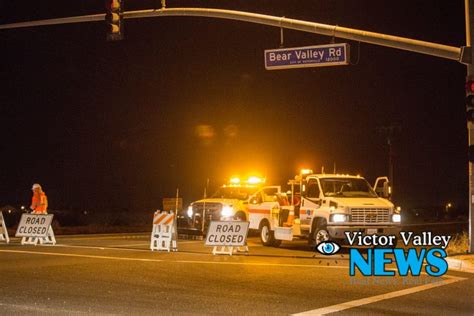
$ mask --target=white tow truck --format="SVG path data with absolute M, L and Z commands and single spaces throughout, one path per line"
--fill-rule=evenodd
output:
M 242 180 L 238 178 L 233 178 L 226 184 L 222 186 L 209 198 L 205 198 L 194 202 L 190 204 L 187 210 L 187 215 L 190 221 L 190 228 L 197 230 L 205 234 L 210 221 L 217 220 L 237 220 L 250 221 L 252 227 L 252 221 L 256 219 L 250 215 L 255 214 L 269 214 L 272 208 L 279 209 L 281 205 L 289 205 L 285 195 L 281 193 L 281 186 L 267 186 L 264 179 L 253 176 L 246 180 Z
M 279 203 L 286 200 L 279 198 L 276 194 L 273 198 L 267 197 L 268 201 L 273 200 L 273 205 L 264 205 L 260 192 L 256 192 L 249 200 L 249 214 L 250 228 L 259 230 L 262 244 L 266 246 L 279 246 L 282 240 L 292 240 L 296 238 L 307 238 L 312 246 L 328 240 L 341 241 L 345 238 L 344 231 L 357 231 L 366 234 L 399 234 L 401 218 L 400 211 L 389 199 L 390 189 L 387 177 L 378 178 L 373 188 L 365 179 L 359 176 L 332 174 L 314 174 L 309 169 L 289 181 L 291 189 L 287 194 L 289 203 Z

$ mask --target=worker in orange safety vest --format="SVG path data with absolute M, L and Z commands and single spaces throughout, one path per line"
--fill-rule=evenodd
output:
M 34 211 L 31 213 L 36 214 L 47 214 L 47 210 L 48 204 L 47 197 L 40 184 L 35 183 L 32 187 L 33 193 L 32 202 L 30 208 Z

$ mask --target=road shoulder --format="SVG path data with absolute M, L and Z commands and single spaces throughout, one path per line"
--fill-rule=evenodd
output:
M 468 255 L 463 255 L 451 256 L 445 259 L 448 261 L 449 270 L 462 271 L 460 272 L 474 273 L 474 254 L 466 254 Z

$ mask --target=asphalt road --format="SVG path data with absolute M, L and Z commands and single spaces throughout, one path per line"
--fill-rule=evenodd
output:
M 21 246 L 15 237 L 9 244 L 0 244 L 0 314 L 106 314 L 294 314 L 308 312 L 314 314 L 355 315 L 367 314 L 474 315 L 474 279 L 472 274 L 450 272 L 441 278 L 434 278 L 423 275 L 419 277 L 395 277 L 375 278 L 349 277 L 348 256 L 344 253 L 328 258 L 309 251 L 304 242 L 285 243 L 279 248 L 262 247 L 256 237 L 249 239 L 249 253 L 230 256 L 215 256 L 211 254 L 212 248 L 205 247 L 203 241 L 179 240 L 179 253 L 153 252 L 149 251 L 149 234 L 90 235 L 59 237 L 57 246 Z

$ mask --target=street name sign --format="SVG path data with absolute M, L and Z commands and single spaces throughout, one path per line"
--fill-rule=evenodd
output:
M 23 213 L 15 235 L 17 237 L 47 237 L 48 235 L 49 228 L 52 222 L 53 214 L 47 214 L 43 215 L 37 214 L 29 214 Z
M 237 247 L 246 245 L 246 240 L 249 227 L 249 222 L 241 221 L 211 221 L 208 231 L 206 239 L 206 246 L 222 246 Z
M 339 43 L 337 44 L 333 44 L 314 46 L 310 46 L 293 48 L 273 49 L 265 50 L 264 56 L 265 62 L 265 68 L 269 70 L 297 68 L 348 65 L 350 57 L 349 52 L 350 45 L 346 43 Z

